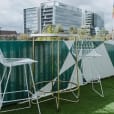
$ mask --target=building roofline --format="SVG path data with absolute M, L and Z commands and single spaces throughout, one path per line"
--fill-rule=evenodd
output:
M 75 9 L 79 9 L 82 13 L 82 9 L 78 7 L 77 7 L 67 4 L 57 1 L 46 1 L 48 2 L 44 2 L 40 3 L 40 7 L 41 6 L 44 4 L 45 5 L 47 3 L 52 3 L 56 2 L 61 4 L 58 6 L 62 6 L 63 4 L 63 6 L 72 10 Z
M 40 7 L 31 7 L 27 8 L 24 8 L 24 10 L 29 9 L 38 8 Z

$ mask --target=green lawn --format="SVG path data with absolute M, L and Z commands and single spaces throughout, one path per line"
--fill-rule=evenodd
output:
M 61 111 L 57 112 L 55 102 L 55 100 L 50 101 L 43 103 L 40 104 L 42 114 L 114 114 L 114 77 L 113 77 L 106 79 L 102 80 L 102 81 L 104 92 L 105 97 L 103 98 L 100 97 L 91 90 L 91 84 L 85 85 L 87 86 L 82 86 L 81 89 L 80 101 L 77 103 L 73 103 L 62 101 L 60 102 L 61 106 L 60 110 Z M 4 114 L 38 114 L 36 105 L 32 105 L 32 108 L 28 109 L 23 109 L 25 110 L 10 112 Z M 67 93 L 68 94 L 63 94 L 69 98 L 72 98 L 71 94 Z

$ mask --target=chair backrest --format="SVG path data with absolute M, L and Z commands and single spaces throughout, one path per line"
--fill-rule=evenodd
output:
M 4 56 L 1 49 L 0 50 L 0 63 L 2 63 L 3 65 L 4 60 Z

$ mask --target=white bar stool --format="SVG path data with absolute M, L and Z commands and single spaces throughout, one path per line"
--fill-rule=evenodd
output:
M 0 109 L 2 109 L 4 102 L 5 103 L 18 102 L 27 101 L 29 102 L 29 106 L 28 107 L 18 108 L 13 109 L 9 110 L 2 111 L 2 110 L 0 112 L 5 112 L 17 110 L 28 108 L 32 107 L 31 106 L 31 104 L 30 100 L 32 99 L 30 93 L 33 93 L 31 92 L 30 91 L 28 85 L 27 75 L 26 66 L 27 64 L 29 67 L 31 79 L 33 86 L 34 93 L 36 93 L 36 89 L 33 77 L 32 69 L 31 67 L 32 63 L 36 63 L 37 61 L 27 58 L 5 58 L 3 54 L 1 48 L 0 50 L 0 62 L 4 67 L 3 75 L 2 76 L 0 81 L 0 85 L 2 84 L 5 77 L 6 77 L 6 73 L 8 69 L 9 69 L 7 77 L 5 80 L 6 82 L 4 87 L 3 92 L 0 92 Z M 9 80 L 11 76 L 11 72 L 13 67 L 20 66 L 24 65 L 22 66 L 24 66 L 24 74 L 26 81 L 26 85 L 27 89 L 26 90 L 14 91 L 10 92 L 6 92 Z M 21 93 L 19 92 L 23 92 L 27 93 L 27 98 L 21 99 L 12 100 L 4 101 L 4 98 L 6 94 Z M 41 114 L 39 103 L 38 98 L 36 98 L 37 106 L 39 113 L 40 114 Z

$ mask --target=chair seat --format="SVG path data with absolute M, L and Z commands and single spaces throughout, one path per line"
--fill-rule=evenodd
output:
M 4 58 L 4 62 L 5 60 L 4 65 L 8 67 L 13 66 L 17 66 L 27 64 L 31 64 L 37 62 L 37 61 L 27 58 Z

